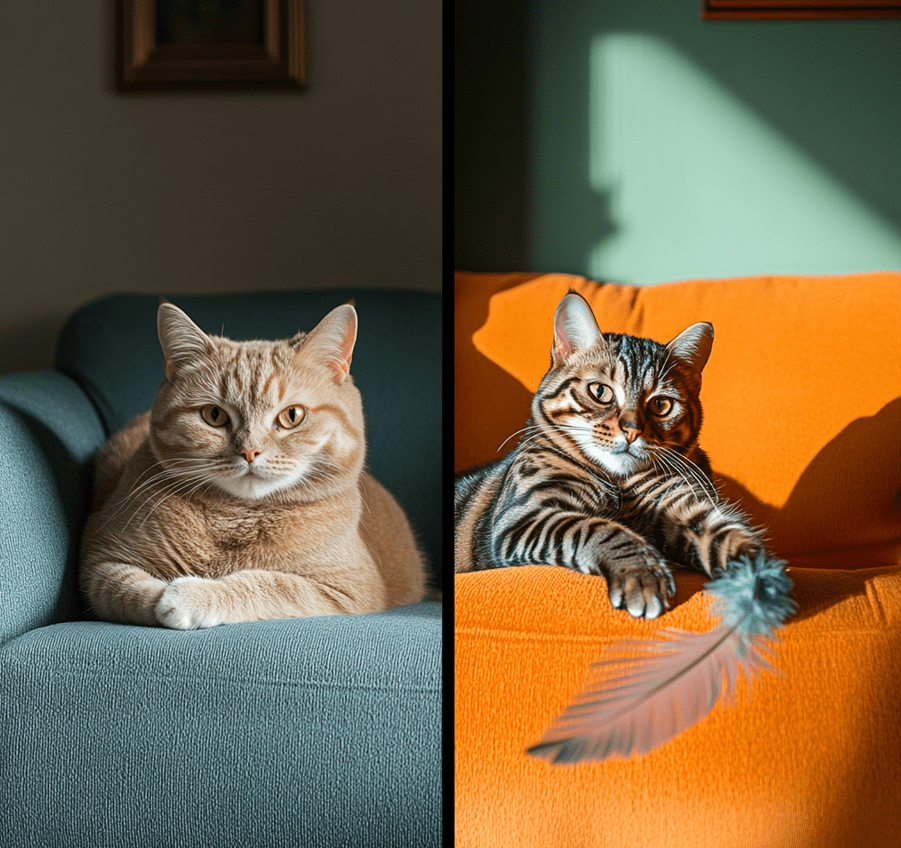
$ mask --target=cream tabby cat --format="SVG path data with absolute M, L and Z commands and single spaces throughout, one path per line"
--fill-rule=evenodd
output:
M 403 511 L 393 497 L 363 469 L 365 449 L 361 396 L 349 374 L 357 323 L 356 310 L 349 303 L 332 310 L 315 329 L 286 340 L 237 342 L 204 333 L 182 310 L 165 301 L 158 310 L 158 330 L 166 373 L 152 409 L 131 421 L 102 447 L 96 459 L 94 501 L 81 546 L 80 585 L 93 609 L 106 620 L 189 629 L 253 620 L 378 611 L 423 600 L 424 564 Z

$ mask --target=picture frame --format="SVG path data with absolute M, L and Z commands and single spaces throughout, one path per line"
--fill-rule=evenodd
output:
M 303 91 L 307 89 L 304 0 L 117 0 L 116 43 L 116 90 L 123 93 L 198 90 L 284 90 Z
M 707 20 L 750 20 L 781 19 L 807 20 L 874 19 L 901 18 L 901 3 L 896 0 L 702 0 L 701 18 Z

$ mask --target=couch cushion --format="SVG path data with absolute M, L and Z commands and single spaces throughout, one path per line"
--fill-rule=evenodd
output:
M 438 846 L 441 839 L 441 714 L 440 604 L 424 603 L 377 614 L 258 622 L 185 632 L 94 622 L 60 624 L 37 629 L 0 646 L 0 789 L 4 812 L 0 845 L 93 846 L 100 848 L 155 848 L 162 845 L 221 846 Z
M 880 273 L 838 277 L 764 277 L 684 282 L 645 287 L 605 284 L 567 275 L 502 275 L 458 274 L 455 281 L 455 437 L 457 470 L 497 457 L 497 447 L 527 420 L 530 400 L 549 364 L 554 308 L 570 287 L 584 295 L 591 303 L 602 331 L 635 334 L 666 342 L 695 321 L 710 321 L 716 330 L 713 351 L 704 372 L 702 445 L 710 458 L 721 491 L 730 499 L 739 500 L 755 522 L 767 528 L 772 549 L 796 566 L 854 568 L 901 563 L 901 273 Z
M 0 503 L 0 643 L 36 627 L 80 617 L 82 605 L 78 596 L 76 570 L 79 538 L 90 501 L 92 457 L 105 438 L 102 425 L 91 402 L 74 382 L 54 369 L 0 377 Z
M 186 311 L 203 330 L 238 340 L 288 338 L 300 330 L 311 330 L 329 310 L 353 297 L 360 320 L 351 373 L 362 394 L 367 423 L 368 465 L 374 476 L 396 496 L 406 510 L 426 552 L 434 578 L 438 580 L 441 551 L 440 489 L 441 481 L 441 297 L 439 293 L 358 288 L 207 295 L 164 295 Z M 163 361 L 156 330 L 157 294 L 116 294 L 91 302 L 74 313 L 62 329 L 57 349 L 56 366 L 82 386 L 96 406 L 109 435 L 137 414 L 151 407 L 163 375 Z
M 658 621 L 640 621 L 610 607 L 604 581 L 562 568 L 531 566 L 456 575 L 455 581 L 455 812 L 456 848 L 662 848 L 721 848 L 727 846 L 828 846 L 832 848 L 894 848 L 901 814 L 901 727 L 896 693 L 901 692 L 901 572 L 896 568 L 850 571 L 792 569 L 799 612 L 783 629 L 774 661 L 778 674 L 763 673 L 753 682 L 750 699 L 740 679 L 735 706 L 718 705 L 710 715 L 646 756 L 580 765 L 552 765 L 524 754 L 582 686 L 588 668 L 616 639 L 651 639 L 664 625 L 697 632 L 713 627 L 702 575 L 679 572 L 673 608 Z

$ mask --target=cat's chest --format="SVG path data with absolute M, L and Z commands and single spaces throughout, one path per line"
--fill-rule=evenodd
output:
M 512 484 L 514 492 L 520 497 L 526 492 L 541 492 L 543 496 L 549 495 L 561 499 L 572 499 L 574 507 L 592 513 L 611 513 L 617 509 L 621 500 L 620 488 L 612 482 L 604 479 L 578 463 L 555 452 L 535 450 L 521 456 L 514 462 L 507 480 L 508 485 Z
M 349 498 L 334 498 L 308 503 L 275 504 L 271 502 L 247 503 L 218 496 L 183 498 L 174 495 L 155 507 L 140 525 L 141 533 L 131 536 L 123 555 L 140 562 L 151 572 L 165 580 L 188 574 L 214 578 L 245 569 L 255 569 L 303 572 L 317 563 L 339 561 L 343 542 L 353 530 L 355 519 L 359 512 Z
M 209 542 L 216 547 L 225 550 L 238 550 L 251 546 L 270 543 L 285 534 L 285 517 L 271 514 L 262 514 L 257 510 L 245 508 L 241 509 L 202 508 L 203 522 L 206 528 Z
M 303 560 L 313 525 L 320 525 L 318 521 L 304 521 L 296 509 L 282 507 L 195 501 L 175 504 L 155 512 L 140 547 L 148 569 L 166 578 L 189 574 L 213 578 L 221 577 L 242 569 L 284 570 L 294 568 Z
M 201 506 L 203 524 L 206 530 L 207 542 L 224 560 L 234 555 L 246 557 L 250 551 L 259 557 L 269 550 L 277 551 L 303 544 L 308 533 L 300 508 L 268 505 L 264 506 L 241 504 L 229 505 L 216 504 Z

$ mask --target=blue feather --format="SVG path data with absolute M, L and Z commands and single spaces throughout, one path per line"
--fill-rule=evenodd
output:
M 707 715 L 725 692 L 727 699 L 734 700 L 736 678 L 741 671 L 751 680 L 754 670 L 774 670 L 764 653 L 780 628 L 797 607 L 790 595 L 792 585 L 783 561 L 770 559 L 762 552 L 755 560 L 744 556 L 704 586 L 714 598 L 710 613 L 721 618 L 719 625 L 704 635 L 668 629 L 658 641 L 626 640 L 611 648 L 608 656 L 591 666 L 588 682 L 572 704 L 557 717 L 537 744 L 526 753 L 556 763 L 574 763 L 605 760 L 610 757 L 647 753 Z

